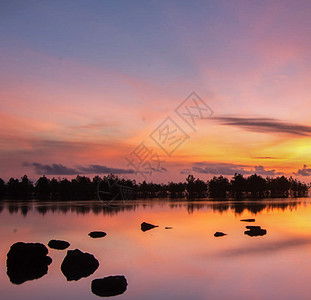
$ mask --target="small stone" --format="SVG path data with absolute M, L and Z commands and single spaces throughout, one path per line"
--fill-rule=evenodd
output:
M 96 279 L 92 281 L 91 285 L 91 289 L 94 294 L 98 296 L 105 297 L 113 296 L 122 294 L 126 291 L 127 287 L 127 281 L 125 277 L 123 276 L 118 275 L 116 276 L 111 276 L 100 279 Z
M 143 232 L 147 231 L 156 227 L 159 227 L 156 225 L 151 224 L 144 222 L 142 223 L 141 224 L 141 229 Z
M 217 232 L 213 235 L 216 237 L 220 237 L 226 235 L 228 235 L 222 232 Z
M 48 244 L 49 247 L 53 249 L 59 250 L 63 250 L 69 247 L 70 245 L 67 241 L 57 240 L 50 240 Z

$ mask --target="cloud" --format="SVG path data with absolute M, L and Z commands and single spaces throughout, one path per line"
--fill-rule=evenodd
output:
M 84 166 L 79 167 L 79 169 L 80 173 L 91 174 L 111 174 L 109 173 L 118 174 L 133 174 L 136 172 L 132 169 L 127 169 L 113 168 L 102 165 L 90 165 L 87 167 L 82 167 Z
M 280 175 L 284 173 L 280 172 L 276 172 L 274 169 L 270 170 L 265 170 L 265 168 L 264 167 L 260 165 L 261 166 L 254 166 L 254 171 L 251 172 L 254 173 L 262 175 L 271 176 Z
M 90 165 L 86 167 L 80 166 L 78 169 L 81 175 L 82 173 L 89 174 L 111 174 L 109 173 L 116 174 L 134 174 L 137 172 L 136 171 L 132 169 L 129 169 L 113 168 L 101 165 Z M 163 167 L 158 168 L 160 169 L 152 168 L 151 167 L 152 171 L 151 172 L 160 172 L 167 172 L 167 169 Z M 145 173 L 149 174 L 150 173 L 149 169 L 141 172 Z
M 79 171 L 77 169 L 69 168 L 60 164 L 55 164 L 55 163 L 50 165 L 37 163 L 36 162 L 32 163 L 28 163 L 26 162 L 22 164 L 25 166 L 30 166 L 34 167 L 35 171 L 37 174 L 52 175 L 74 175 L 79 174 Z
M 277 157 L 263 156 L 260 156 L 256 157 L 252 157 L 255 159 L 279 159 Z
M 311 135 L 311 127 L 309 126 L 296 124 L 282 121 L 277 119 L 267 118 L 250 118 L 228 117 L 218 117 L 212 119 L 218 121 L 222 125 L 230 126 L 234 126 L 239 127 L 251 131 L 266 133 L 285 133 L 293 135 L 303 136 L 307 136 Z
M 214 163 L 195 163 L 195 164 L 192 168 L 193 171 L 198 173 L 207 174 L 215 174 L 228 175 L 232 175 L 236 173 L 245 174 L 249 174 L 249 171 L 244 168 L 247 166 L 241 165 L 232 164 L 224 163 L 218 163 L 220 164 Z
M 307 165 L 304 165 L 302 169 L 298 169 L 298 170 L 295 174 L 295 172 L 292 173 L 298 176 L 311 176 L 311 168 L 308 168 Z
M 164 172 L 168 172 L 168 170 L 166 168 L 162 167 L 158 168 L 160 169 L 154 168 L 152 168 L 152 171 L 155 172 L 161 172 L 159 173 Z
M 26 162 L 22 164 L 25 166 L 30 166 L 34 168 L 37 174 L 52 175 L 66 175 L 89 174 L 111 174 L 109 173 L 116 174 L 133 174 L 136 172 L 131 169 L 112 168 L 102 165 L 91 165 L 84 167 L 85 166 L 80 166 L 73 168 L 64 166 L 64 165 L 55 163 L 51 164 L 47 164 L 35 163 L 37 162 L 31 163 Z
M 181 174 L 188 174 L 194 172 L 203 174 L 224 175 L 233 175 L 237 173 L 244 175 L 254 174 L 254 173 L 267 176 L 273 176 L 282 174 L 281 172 L 277 172 L 273 169 L 274 170 L 266 170 L 262 165 L 256 166 L 252 166 L 236 164 L 226 163 L 219 163 L 201 162 L 197 162 L 193 164 L 192 169 L 186 169 L 181 171 Z

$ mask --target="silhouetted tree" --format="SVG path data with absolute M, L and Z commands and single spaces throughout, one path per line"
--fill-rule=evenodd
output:
M 0 178 L 0 199 L 1 199 L 5 198 L 6 192 L 6 186 L 4 180 Z
M 229 181 L 228 179 L 222 176 L 217 177 L 215 176 L 210 180 L 208 184 L 208 189 L 209 197 L 214 198 L 225 198 L 227 194 L 228 193 L 226 192 L 230 190 Z
M 231 179 L 230 184 L 233 198 L 241 199 L 243 196 L 243 192 L 244 194 L 247 190 L 247 180 L 242 176 L 244 175 L 240 174 L 235 173 L 234 177 Z
M 78 200 L 83 200 L 94 199 L 94 194 L 92 188 L 91 180 L 87 177 L 78 175 L 76 178 L 71 180 L 71 189 L 73 192 L 73 199 Z
M 19 181 L 18 179 L 10 178 L 7 184 L 7 195 L 9 199 L 17 199 L 21 196 L 20 193 L 19 185 Z
M 300 197 L 307 196 L 308 192 L 308 188 L 307 184 L 303 183 L 302 183 L 296 179 L 293 179 L 291 176 L 289 180 L 290 184 L 291 194 L 293 197 Z
M 50 181 L 47 177 L 43 176 L 39 178 L 35 184 L 35 198 L 42 200 L 45 200 L 50 199 Z
M 247 190 L 251 193 L 251 197 L 256 198 L 260 197 L 264 197 L 266 189 L 266 180 L 262 177 L 259 175 L 255 174 L 250 176 L 247 178 Z
M 138 188 L 139 194 L 140 197 L 145 198 L 154 198 L 155 196 L 155 192 L 154 185 L 151 181 L 151 183 L 148 183 L 144 180 L 143 182 L 139 184 Z
M 203 181 L 198 178 L 199 179 L 195 179 L 193 175 L 188 175 L 187 179 L 186 177 L 186 182 L 185 186 L 187 193 L 187 195 L 189 199 L 200 198 L 206 197 L 207 188 L 207 184 Z
M 268 197 L 300 197 L 308 195 L 308 185 L 290 177 L 289 180 L 284 176 L 273 178 L 267 177 L 266 179 L 256 174 L 250 176 L 245 178 L 240 174 L 235 174 L 229 183 L 228 179 L 222 176 L 217 177 L 215 176 L 207 183 L 191 175 L 186 178 L 186 182 L 160 184 L 144 181 L 138 185 L 134 180 L 125 179 L 111 174 L 102 178 L 95 176 L 92 181 L 86 176 L 78 176 L 70 181 L 66 178 L 60 179 L 49 179 L 43 176 L 38 179 L 34 188 L 31 182 L 25 174 L 20 180 L 12 178 L 6 183 L 0 178 L 0 198 L 17 199 L 30 199 L 34 197 L 41 200 L 84 200 L 97 199 L 98 195 L 97 190 L 101 190 L 104 193 L 100 195 L 100 200 L 124 199 L 123 191 L 131 191 L 128 199 L 129 194 L 125 196 L 127 200 L 139 198 L 163 198 L 167 197 L 176 198 L 184 198 L 185 193 L 189 199 L 206 197 L 208 191 L 209 197 L 216 198 L 220 197 L 224 198 L 231 195 L 236 198 L 240 198 L 244 196 L 249 196 L 257 198 Z
M 290 181 L 284 176 L 280 176 L 282 177 L 270 178 L 268 176 L 267 181 L 267 190 L 270 191 L 270 196 L 273 197 L 287 197 L 289 196 L 289 192 L 291 185 Z
M 50 181 L 50 185 L 51 197 L 52 200 L 59 200 L 60 198 L 60 184 L 58 180 L 54 178 L 53 177 Z
M 167 187 L 168 193 L 169 191 L 169 196 L 172 198 L 182 198 L 185 196 L 183 196 L 185 189 L 185 184 L 180 182 L 179 183 L 169 182 L 168 186 Z
M 73 196 L 73 192 L 71 183 L 68 179 L 64 178 L 59 182 L 60 186 L 60 199 L 63 200 L 74 200 Z
M 21 178 L 21 182 L 19 184 L 20 197 L 23 199 L 31 199 L 33 195 L 33 192 L 34 188 L 32 182 L 28 179 L 27 175 L 25 175 Z

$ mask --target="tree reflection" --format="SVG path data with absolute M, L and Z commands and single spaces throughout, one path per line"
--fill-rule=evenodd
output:
M 158 199 L 158 201 L 139 201 L 123 203 L 115 203 L 109 206 L 103 205 L 98 201 L 70 202 L 37 202 L 39 201 L 17 203 L 14 201 L 7 201 L 2 203 L 0 213 L 6 210 L 11 214 L 16 214 L 20 212 L 20 214 L 26 217 L 31 210 L 35 210 L 42 215 L 46 215 L 47 213 L 56 214 L 60 213 L 65 215 L 69 212 L 81 215 L 92 214 L 97 215 L 101 214 L 110 216 L 115 215 L 121 212 L 129 211 L 133 211 L 139 208 L 139 207 L 152 209 L 157 206 L 167 206 L 172 210 L 176 210 L 185 209 L 189 214 L 193 214 L 195 211 L 208 210 L 221 214 L 228 211 L 232 211 L 236 215 L 241 215 L 247 212 L 255 215 L 265 210 L 270 211 L 279 210 L 283 211 L 288 210 L 292 211 L 303 203 L 300 201 L 270 201 L 268 202 L 260 200 L 256 201 L 223 201 L 219 202 L 209 201 L 178 201 L 180 202 L 165 201 Z

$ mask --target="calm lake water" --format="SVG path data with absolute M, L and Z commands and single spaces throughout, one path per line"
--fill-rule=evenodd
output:
M 149 200 L 126 203 L 113 208 L 104 206 L 99 202 L 69 202 L 56 203 L 34 202 L 30 205 L 20 202 L 0 203 L 0 232 L 1 236 L 0 255 L 0 283 L 1 299 L 99 299 L 91 290 L 91 283 L 93 279 L 114 275 L 124 275 L 128 283 L 127 290 L 121 295 L 111 297 L 117 299 L 238 299 L 310 299 L 311 257 L 311 200 L 305 198 L 292 200 L 279 199 L 258 201 L 228 202 L 198 201 L 194 202 L 155 200 Z M 93 254 L 101 265 L 91 276 L 75 281 L 67 281 L 59 268 L 68 250 L 49 249 L 49 255 L 53 260 L 46 275 L 39 279 L 28 281 L 18 285 L 11 283 L 6 273 L 6 257 L 11 245 L 18 241 L 47 243 L 52 239 L 67 240 L 72 245 L 67 249 L 76 249 Z M 257 225 L 267 230 L 266 235 L 252 237 L 244 234 L 247 225 Z M 106 237 L 95 239 L 89 238 L 88 233 L 95 230 L 101 230 L 107 233 Z M 145 232 L 141 231 L 140 224 L 145 221 L 160 226 Z M 228 234 L 222 237 L 213 237 L 217 230 Z M 246 218 L 256 218 L 254 223 L 240 222 Z

